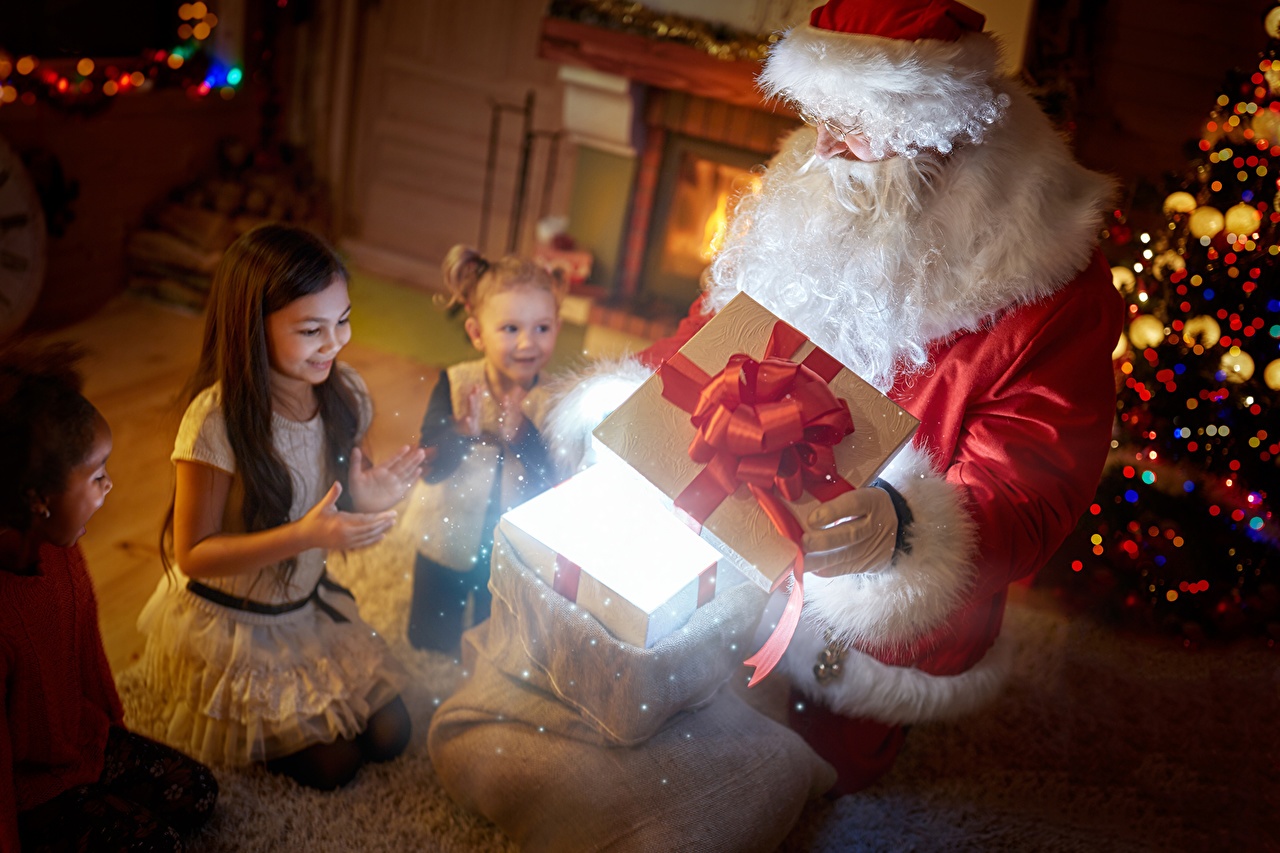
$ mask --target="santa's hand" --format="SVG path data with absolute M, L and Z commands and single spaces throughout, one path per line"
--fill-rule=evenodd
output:
M 810 513 L 808 523 L 814 529 L 803 536 L 805 570 L 824 577 L 861 572 L 885 565 L 892 559 L 898 530 L 898 517 L 890 493 L 879 488 L 869 486 L 845 493 L 821 505 Z

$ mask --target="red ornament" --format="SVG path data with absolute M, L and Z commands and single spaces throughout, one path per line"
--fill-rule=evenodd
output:
M 1132 240 L 1132 230 L 1129 226 L 1121 224 L 1114 224 L 1109 230 L 1111 240 L 1115 245 L 1120 246 L 1126 245 Z

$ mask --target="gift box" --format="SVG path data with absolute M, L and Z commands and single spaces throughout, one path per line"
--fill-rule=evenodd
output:
M 769 590 L 788 574 L 796 562 L 808 515 L 820 502 L 871 483 L 914 433 L 920 422 L 747 295 L 740 293 L 596 429 L 593 435 L 660 490 L 670 505 L 701 524 L 701 536 L 748 579 Z
M 554 488 L 504 513 L 499 526 L 519 559 L 553 589 L 591 613 L 617 638 L 646 650 L 685 624 L 696 608 L 711 600 L 717 591 L 746 580 L 729 565 L 721 566 L 721 555 L 665 507 L 662 494 L 615 458 L 601 461 Z

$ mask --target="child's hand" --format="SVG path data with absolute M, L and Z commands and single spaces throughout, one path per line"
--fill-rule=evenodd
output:
M 518 385 L 499 401 L 502 414 L 501 430 L 503 439 L 508 442 L 514 441 L 524 420 L 522 405 L 527 394 L 526 390 Z
M 342 492 L 342 485 L 336 481 L 325 496 L 297 522 L 303 529 L 310 547 L 321 547 L 332 550 L 353 550 L 372 546 L 381 540 L 394 524 L 396 513 L 392 511 L 373 513 L 353 513 L 341 511 L 336 508 L 336 503 Z
M 400 500 L 412 484 L 422 475 L 427 449 L 419 447 L 412 448 L 407 445 L 401 448 L 398 453 L 381 465 L 367 467 L 361 450 L 358 446 L 352 450 L 348 482 L 352 492 L 352 500 L 357 509 L 368 511 L 378 511 L 388 509 Z
M 467 392 L 467 409 L 466 414 L 458 418 L 458 430 L 460 434 L 474 438 L 479 437 L 481 428 L 482 414 L 482 403 L 484 391 L 480 385 L 475 385 Z
M 424 452 L 424 457 L 420 467 L 419 476 L 424 478 L 431 474 L 433 466 L 432 464 L 438 453 L 438 448 L 434 447 L 421 447 Z

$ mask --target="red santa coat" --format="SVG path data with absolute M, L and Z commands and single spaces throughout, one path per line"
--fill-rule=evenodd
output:
M 1108 448 L 1115 398 L 1110 354 L 1122 330 L 1123 306 L 1102 256 L 1096 252 L 1090 264 L 1072 280 L 1038 301 L 1008 308 L 983 328 L 932 342 L 928 371 L 900 379 L 888 395 L 922 422 L 914 441 L 882 475 L 903 494 L 914 516 L 903 552 L 881 570 L 834 578 L 806 577 L 805 614 L 781 666 L 801 691 L 838 713 L 893 724 L 912 723 L 954 715 L 982 704 L 998 690 L 1007 669 L 1008 651 L 996 647 L 1010 583 L 1036 572 L 1067 536 L 1093 495 Z M 710 319 L 696 303 L 674 337 L 657 342 L 640 359 L 655 369 Z M 822 686 L 812 669 L 832 634 L 850 650 L 840 679 Z

